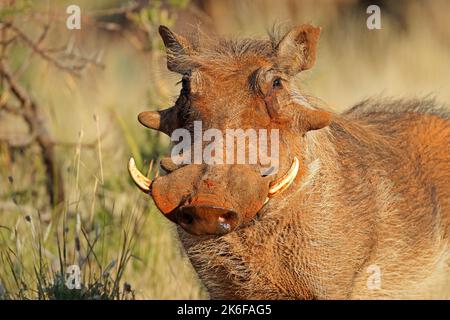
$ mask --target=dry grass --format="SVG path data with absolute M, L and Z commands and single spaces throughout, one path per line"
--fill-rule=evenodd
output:
M 133 186 L 126 171 L 127 158 L 132 154 L 141 166 L 166 150 L 168 140 L 142 128 L 135 119 L 139 111 L 168 106 L 179 89 L 175 84 L 179 77 L 166 71 L 164 55 L 158 48 L 143 52 L 132 34 L 122 37 L 86 30 L 76 33 L 75 42 L 86 51 L 103 49 L 105 70 L 89 69 L 81 80 L 62 73 L 37 59 L 23 80 L 34 96 L 43 105 L 53 133 L 58 141 L 74 142 L 73 146 L 57 146 L 57 159 L 64 170 L 67 198 L 63 209 L 58 213 L 46 204 L 43 167 L 34 150 L 12 151 L 2 144 L 0 149 L 0 281 L 9 298 L 129 298 L 194 299 L 206 296 L 177 241 L 173 226 L 159 214 L 149 199 Z M 273 21 L 290 21 L 294 23 L 311 22 L 324 28 L 316 67 L 299 77 L 299 85 L 306 92 L 321 98 L 341 110 L 368 96 L 417 96 L 433 94 L 441 101 L 450 103 L 450 37 L 447 22 L 450 18 L 450 5 L 446 1 L 421 2 L 409 1 L 404 8 L 395 7 L 404 18 L 405 26 L 401 27 L 382 12 L 383 31 L 369 31 L 365 26 L 365 9 L 350 6 L 343 9 L 331 1 L 286 1 L 277 3 L 266 1 L 210 1 L 205 7 L 212 20 L 205 19 L 205 24 L 212 23 L 218 33 L 262 36 Z M 61 289 L 57 280 L 64 268 L 73 263 L 80 263 L 85 280 L 85 292 L 75 297 Z M 24 125 L 11 117 L 0 114 L 0 135 L 23 132 Z M 192 7 L 178 12 L 178 32 L 190 22 Z M 70 37 L 70 32 L 61 28 L 60 32 L 52 36 L 54 40 Z M 60 260 L 63 243 L 66 248 L 65 260 Z M 86 148 L 82 144 L 92 142 L 93 146 Z M 153 43 L 161 44 L 152 38 Z

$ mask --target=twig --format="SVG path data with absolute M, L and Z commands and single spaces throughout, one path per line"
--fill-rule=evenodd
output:
M 44 32 L 39 39 L 35 42 L 28 37 L 25 33 L 15 26 L 11 24 L 10 28 L 24 41 L 27 46 L 31 48 L 33 52 L 39 55 L 40 57 L 49 62 L 56 67 L 75 76 L 80 76 L 80 72 L 84 70 L 88 65 L 95 65 L 101 68 L 104 68 L 104 65 L 100 63 L 99 58 L 93 59 L 89 58 L 70 52 L 66 58 L 74 59 L 77 60 L 78 64 L 68 65 L 62 63 L 61 61 L 50 55 L 48 51 L 41 48 L 40 46 L 48 32 L 49 26 L 44 29 Z
M 3 46 L 7 46 L 13 43 L 17 38 L 17 36 L 15 35 L 10 38 L 9 39 L 0 41 L 0 45 Z
M 9 67 L 6 63 L 4 57 L 0 58 L 0 73 L 2 77 L 6 81 L 9 86 L 11 91 L 20 103 L 23 114 L 23 118 L 28 125 L 31 132 L 36 133 L 36 137 L 35 139 L 41 149 L 42 158 L 46 168 L 47 180 L 47 190 L 50 198 L 50 202 L 55 205 L 64 202 L 64 189 L 61 171 L 55 160 L 53 140 L 50 133 L 47 128 L 44 117 L 38 106 L 29 96 L 26 91 L 16 80 L 12 75 Z
M 1 137 L 0 135 L 0 141 L 6 142 L 9 147 L 11 148 L 22 149 L 31 146 L 36 140 L 36 134 L 31 134 L 27 135 L 22 137 L 24 138 L 20 139 L 12 139 L 11 137 L 5 138 L 7 137 Z
M 17 79 L 21 77 L 21 76 L 26 70 L 29 66 L 32 60 L 32 58 L 36 51 L 35 50 L 31 50 L 28 55 L 23 61 L 23 62 L 20 67 L 17 68 L 13 75 L 13 77 Z M 36 48 L 40 48 L 41 45 L 45 39 L 48 34 L 49 28 L 50 30 L 50 25 L 46 24 L 43 31 L 36 42 L 35 43 Z
M 23 112 L 21 108 L 15 107 L 12 106 L 8 104 L 3 102 L 4 103 L 0 103 L 0 112 L 3 111 L 7 112 L 11 114 L 19 116 L 23 115 Z
M 42 49 L 38 46 L 24 33 L 18 28 L 11 24 L 11 29 L 34 51 L 45 60 L 52 64 L 56 67 L 69 73 L 75 76 L 79 76 L 80 75 L 79 71 L 85 67 L 79 66 L 67 66 L 63 64 L 58 60 L 49 55 L 46 51 Z

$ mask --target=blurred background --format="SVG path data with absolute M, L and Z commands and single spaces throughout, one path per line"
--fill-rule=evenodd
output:
M 167 108 L 178 94 L 180 76 L 166 70 L 165 52 L 156 28 L 162 23 L 180 34 L 188 34 L 199 28 L 204 31 L 235 37 L 264 37 L 273 23 L 312 24 L 323 27 L 317 62 L 313 69 L 300 75 L 298 82 L 302 90 L 325 101 L 337 111 L 345 110 L 364 98 L 379 96 L 413 97 L 434 96 L 440 102 L 450 105 L 450 1 L 429 1 L 297 0 L 274 1 L 264 0 L 162 0 L 158 1 L 80 0 L 0 0 L 0 299 L 195 299 L 207 297 L 179 244 L 173 226 L 158 213 L 150 198 L 141 193 L 130 181 L 126 168 L 128 157 L 134 156 L 140 168 L 152 175 L 158 170 L 151 164 L 168 150 L 168 139 L 139 125 L 135 118 L 141 110 Z M 68 290 L 65 284 L 69 265 L 79 265 L 83 284 L 80 290 Z M 372 4 L 380 5 L 382 30 L 368 30 L 366 8 Z M 74 3 L 81 8 L 81 30 L 68 30 L 66 8 Z

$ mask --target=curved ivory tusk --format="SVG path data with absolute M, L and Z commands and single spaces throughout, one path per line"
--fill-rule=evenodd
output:
M 150 190 L 150 186 L 152 182 L 150 179 L 145 176 L 137 169 L 134 158 L 131 157 L 128 164 L 128 170 L 133 180 L 138 187 L 145 192 L 149 192 Z
M 299 162 L 296 156 L 294 158 L 290 168 L 289 169 L 285 175 L 271 183 L 269 189 L 268 198 L 270 198 L 274 196 L 278 193 L 284 190 L 289 187 L 289 186 L 294 180 L 297 175 L 299 168 Z

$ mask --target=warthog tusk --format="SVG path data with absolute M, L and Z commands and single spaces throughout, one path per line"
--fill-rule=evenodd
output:
M 278 193 L 284 190 L 289 187 L 289 186 L 294 180 L 297 175 L 299 168 L 299 162 L 297 158 L 298 157 L 294 157 L 292 164 L 287 173 L 280 178 L 271 183 L 269 187 L 268 197 L 266 200 L 267 203 L 268 199 L 274 196 Z
M 149 192 L 150 190 L 150 186 L 152 182 L 150 179 L 145 176 L 137 169 L 134 158 L 131 157 L 128 164 L 128 170 L 133 180 L 138 187 L 145 192 Z

